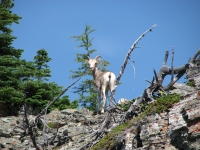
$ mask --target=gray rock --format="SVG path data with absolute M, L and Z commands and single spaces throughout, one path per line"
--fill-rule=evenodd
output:
M 151 149 L 159 150 L 160 149 L 172 150 L 181 149 L 199 149 L 200 141 L 200 132 L 199 128 L 200 124 L 200 100 L 196 99 L 196 94 L 193 88 L 180 84 L 175 84 L 174 88 L 171 92 L 177 92 L 181 93 L 184 98 L 180 102 L 175 104 L 168 112 L 164 112 L 160 114 L 155 114 L 143 117 L 138 121 L 132 124 L 130 128 L 124 130 L 114 138 L 118 144 L 116 148 L 125 150 L 136 149 L 140 150 Z M 86 109 L 66 109 L 61 111 L 55 110 L 50 113 L 46 115 L 46 123 L 55 123 L 58 128 L 58 134 L 56 128 L 46 128 L 46 136 L 50 139 L 56 134 L 58 135 L 55 140 L 54 145 L 49 145 L 48 149 L 63 149 L 77 150 L 82 148 L 90 142 L 94 140 L 96 136 L 91 136 L 91 131 L 97 131 L 100 127 L 101 124 L 99 122 L 106 116 L 102 115 L 92 115 L 92 112 Z M 6 149 L 19 149 L 34 150 L 33 144 L 29 136 L 25 136 L 22 141 L 18 140 L 23 130 L 19 128 L 14 128 L 16 124 L 22 128 L 23 123 L 22 120 L 23 116 L 18 117 L 11 116 L 7 117 L 12 119 L 5 119 L 0 118 L 0 150 L 2 146 Z M 42 135 L 42 131 L 38 131 L 36 141 L 39 144 L 43 144 L 44 140 Z M 123 115 L 116 114 L 115 119 L 119 121 Z M 30 122 L 34 121 L 35 116 L 31 116 L 28 117 Z M 114 125 L 106 131 L 109 132 L 117 126 Z M 14 134 L 9 134 L 12 130 Z M 113 121 L 113 118 L 110 118 L 110 121 Z M 59 142 L 60 146 L 56 146 Z M 62 142 L 58 141 L 62 139 Z
M 25 145 L 18 140 L 14 140 L 16 141 L 12 142 L 12 144 L 11 144 L 13 149 L 19 150 L 20 149 L 25 149 L 26 145 Z
M 90 124 L 91 125 L 97 124 L 99 122 L 95 119 L 88 119 L 88 121 Z
M 20 134 L 24 132 L 25 131 L 19 128 L 14 128 L 13 132 L 14 130 L 14 134 Z
M 74 109 L 65 109 L 60 111 L 62 112 L 60 113 L 64 114 L 69 115 L 73 114 L 76 110 Z
M 44 140 L 42 136 L 40 136 L 36 138 L 36 143 L 42 145 L 44 142 Z
M 11 135 L 8 129 L 0 129 L 0 137 L 4 137 L 9 138 L 11 137 Z M 10 130 L 11 130 L 11 129 L 10 128 Z
M 6 104 L 2 103 L 0 103 L 0 117 L 6 117 L 8 115 L 9 111 L 9 110 Z
M 65 115 L 61 118 L 65 121 L 68 122 L 73 122 L 75 120 L 73 116 L 74 115 Z
M 7 123 L 11 122 L 9 120 L 13 119 L 11 118 L 1 118 L 2 121 L 6 123 Z
M 23 144 L 28 145 L 29 144 L 29 140 L 24 140 Z
M 186 84 L 176 83 L 173 85 L 173 90 L 172 90 L 168 93 L 173 94 L 173 93 L 180 94 L 182 96 L 184 96 L 194 93 L 195 89 L 194 87 L 187 86 Z
M 83 115 L 75 114 L 74 113 L 74 117 L 77 123 L 78 122 L 86 121 L 86 119 Z
M 82 108 L 77 110 L 74 112 L 77 114 L 87 115 L 90 115 L 91 113 L 88 109 L 84 108 Z

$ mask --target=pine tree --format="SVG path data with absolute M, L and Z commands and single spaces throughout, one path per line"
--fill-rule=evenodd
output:
M 80 42 L 80 45 L 76 47 L 80 48 L 84 48 L 85 52 L 86 53 L 80 53 L 76 54 L 76 57 L 75 62 L 80 63 L 80 68 L 79 66 L 78 70 L 74 71 L 71 70 L 72 74 L 70 77 L 71 78 L 77 78 L 90 75 L 91 77 L 91 72 L 86 63 L 85 64 L 85 59 L 92 54 L 98 50 L 93 49 L 89 49 L 92 47 L 92 42 L 94 38 L 90 39 L 89 37 L 91 33 L 92 33 L 97 30 L 95 29 L 91 29 L 91 26 L 87 25 L 86 24 L 85 30 L 82 35 L 76 36 L 72 36 L 69 38 L 73 38 L 76 40 L 74 41 Z M 74 93 L 78 93 L 79 97 L 78 100 L 81 105 L 82 106 L 89 109 L 90 110 L 96 110 L 97 100 L 97 90 L 92 79 L 84 79 L 79 85 L 79 86 L 74 88 Z M 105 67 L 109 65 L 109 62 L 107 61 L 103 61 L 103 59 L 99 65 L 99 69 L 103 71 L 106 71 Z
M 26 83 L 25 82 L 26 90 L 26 103 L 29 108 L 32 108 L 33 111 L 37 110 L 40 111 L 48 104 L 48 102 L 52 101 L 55 97 L 61 93 L 62 87 L 57 85 L 56 83 L 48 83 L 40 81 L 29 80 L 26 86 Z M 69 105 L 67 104 L 62 104 L 65 105 Z
M 0 105 L 6 107 L 10 114 L 15 114 L 20 108 L 24 103 L 24 88 L 26 92 L 26 102 L 28 106 L 35 108 L 40 109 L 44 108 L 46 104 L 54 99 L 54 97 L 58 95 L 62 91 L 62 87 L 57 85 L 58 84 L 49 82 L 44 82 L 51 76 L 49 66 L 46 64 L 52 59 L 48 57 L 48 52 L 44 49 L 38 50 L 33 62 L 29 62 L 20 58 L 24 50 L 19 49 L 15 49 L 12 45 L 13 41 L 17 38 L 12 35 L 12 29 L 9 28 L 12 23 L 16 23 L 19 24 L 18 20 L 22 18 L 16 14 L 12 14 L 10 10 L 14 5 L 11 0 L 1 0 L 0 3 Z M 76 101 L 71 103 L 67 96 L 59 99 L 57 103 L 63 102 L 62 108 L 57 105 L 53 105 L 51 109 L 58 107 L 60 109 L 70 107 L 74 108 L 78 106 Z
M 11 35 L 13 30 L 9 28 L 12 23 L 14 23 L 19 24 L 18 20 L 22 18 L 17 15 L 12 13 L 10 10 L 14 5 L 11 0 L 2 0 L 0 3 L 0 103 L 3 103 L 11 108 L 8 110 L 12 110 L 16 107 L 15 105 L 22 102 L 23 93 L 22 93 L 20 88 L 19 86 L 21 82 L 20 78 L 22 78 L 22 72 L 19 72 L 18 68 L 22 65 L 23 65 L 23 63 L 20 58 L 22 54 L 23 50 L 19 49 L 15 49 L 12 45 L 13 40 L 17 38 Z
M 34 66 L 35 66 L 37 70 L 36 77 L 38 81 L 44 80 L 48 80 L 48 79 L 44 77 L 51 77 L 50 72 L 51 72 L 48 65 L 46 64 L 52 60 L 52 59 L 48 57 L 48 53 L 45 49 L 41 49 L 37 51 L 37 55 L 34 58 Z
M 26 88 L 26 103 L 29 108 L 32 108 L 32 111 L 35 112 L 42 110 L 44 107 L 58 95 L 62 92 L 62 87 L 53 82 L 46 82 L 50 76 L 51 78 L 51 71 L 49 66 L 48 65 L 48 61 L 49 63 L 52 59 L 48 57 L 48 53 L 45 49 L 41 49 L 39 50 L 38 50 L 33 62 L 29 62 L 28 65 L 25 66 L 26 72 L 29 72 L 28 81 L 24 82 L 22 86 L 24 88 Z M 69 98 L 68 96 L 64 96 L 56 101 L 49 109 L 49 111 L 54 109 L 57 108 L 61 110 L 63 109 L 70 108 L 74 108 L 78 107 L 77 102 L 70 102 Z
M 50 110 L 52 110 L 56 108 L 60 110 L 72 108 L 77 108 L 79 106 L 78 101 L 74 101 L 70 102 L 69 98 L 66 94 L 66 96 L 64 96 L 60 99 L 56 101 L 53 105 L 53 106 L 50 107 Z

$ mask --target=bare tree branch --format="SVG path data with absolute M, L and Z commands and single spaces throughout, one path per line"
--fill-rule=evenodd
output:
M 141 35 L 140 36 L 132 45 L 125 58 L 124 62 L 122 66 L 119 74 L 116 80 L 116 84 L 115 82 L 116 86 L 119 82 L 121 78 L 122 74 L 123 74 L 127 64 L 128 60 L 129 59 L 132 52 L 138 43 L 148 32 L 152 31 L 153 28 L 157 26 L 156 24 L 154 25 L 149 29 L 146 31 Z M 116 87 L 111 93 L 110 102 L 113 102 L 114 100 L 114 96 L 116 89 Z
M 166 51 L 164 60 L 163 65 L 164 66 L 166 66 L 167 61 L 169 53 L 169 51 Z
M 60 93 L 57 97 L 44 108 L 37 116 L 36 119 L 38 118 L 45 113 L 45 112 L 49 107 L 50 106 L 64 94 L 68 89 L 81 79 L 80 77 L 79 79 L 78 79 L 70 85 Z
M 121 68 L 121 70 L 116 80 L 117 84 L 118 83 L 122 75 L 123 74 L 127 64 L 128 60 L 129 59 L 132 52 L 138 43 L 148 32 L 152 31 L 153 28 L 157 26 L 156 24 L 154 25 L 149 29 L 142 34 L 132 45 L 125 58 L 124 63 Z

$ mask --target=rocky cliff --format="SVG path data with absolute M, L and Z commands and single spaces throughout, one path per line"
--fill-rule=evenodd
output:
M 160 149 L 173 150 L 177 149 L 182 150 L 196 150 L 200 149 L 200 95 L 197 89 L 185 85 L 176 83 L 170 93 L 177 93 L 181 95 L 181 101 L 174 104 L 172 108 L 170 108 L 168 112 L 156 113 L 142 117 L 136 121 L 129 127 L 118 133 L 117 136 L 112 137 L 116 144 L 111 149 L 128 150 L 137 149 L 144 150 L 149 150 L 153 149 L 158 150 Z M 100 122 L 105 115 L 95 115 L 86 109 L 80 109 L 78 110 L 70 109 L 60 111 L 56 110 L 50 113 L 46 117 L 46 122 L 48 126 L 49 134 L 46 136 L 52 137 L 54 132 L 53 131 L 58 129 L 58 135 L 56 138 L 57 143 L 52 144 L 50 148 L 63 150 L 66 149 L 84 149 L 83 147 L 95 137 L 90 137 L 89 130 L 94 130 L 99 128 Z M 9 116 L 0 118 L 0 149 L 24 149 L 31 150 L 35 149 L 29 136 L 24 136 L 22 139 L 23 130 L 19 128 L 23 118 L 23 114 L 18 116 Z M 38 143 L 42 143 L 44 139 L 41 133 L 38 133 L 38 137 L 36 139 Z M 99 149 L 110 149 L 109 145 L 105 145 L 97 148 Z M 33 121 L 35 116 L 29 114 L 29 120 Z
M 133 126 L 121 133 L 116 140 L 119 142 L 115 147 L 117 149 L 130 150 L 134 149 L 147 150 L 154 150 L 152 149 L 158 150 L 162 149 L 169 150 L 200 150 L 200 104 L 199 93 L 195 89 L 182 84 L 174 84 L 174 90 L 170 91 L 172 93 L 178 93 L 182 95 L 181 101 L 174 104 L 172 108 L 167 112 L 165 112 L 158 114 L 157 113 L 143 117 L 142 119 L 135 123 L 135 126 Z M 135 130 L 139 127 L 139 131 Z

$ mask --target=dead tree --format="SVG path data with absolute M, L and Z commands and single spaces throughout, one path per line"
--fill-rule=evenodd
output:
M 197 65 L 196 61 L 197 56 L 200 54 L 200 50 L 198 50 L 194 56 L 189 60 L 189 62 L 182 66 L 177 68 L 174 68 L 173 64 L 174 58 L 174 50 L 172 50 L 172 57 L 171 68 L 167 66 L 166 65 L 169 53 L 169 51 L 166 51 L 164 61 L 162 66 L 159 72 L 157 74 L 155 70 L 153 70 L 154 74 L 153 80 L 150 82 L 146 80 L 146 81 L 150 83 L 150 84 L 144 91 L 142 96 L 136 99 L 136 100 L 133 105 L 138 105 L 143 102 L 146 101 L 150 101 L 150 103 L 155 101 L 154 94 L 158 92 L 159 91 L 161 91 L 165 93 L 182 77 L 186 72 L 189 77 L 190 75 L 190 68 L 195 67 L 193 66 Z M 170 83 L 166 86 L 164 86 L 162 85 L 164 80 L 167 75 L 171 75 L 171 79 Z M 175 73 L 177 75 L 174 77 Z

